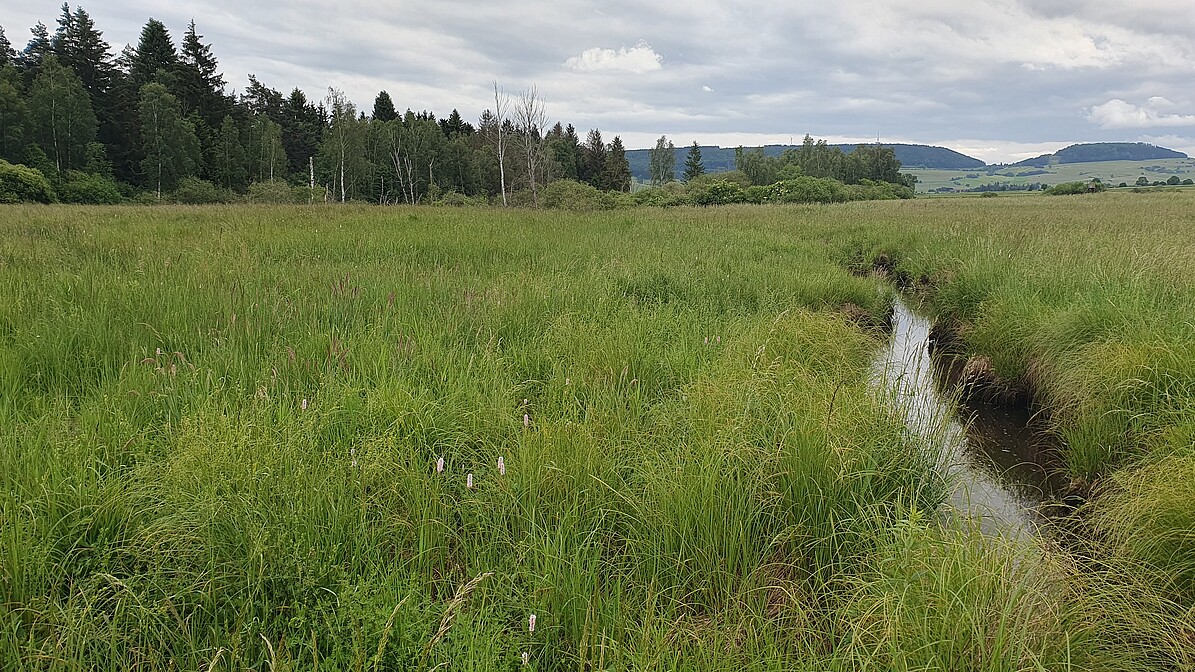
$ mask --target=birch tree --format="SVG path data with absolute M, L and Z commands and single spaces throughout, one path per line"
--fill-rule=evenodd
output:
M 514 114 L 514 121 L 517 129 L 521 163 L 526 175 L 528 186 L 531 191 L 533 205 L 538 206 L 538 186 L 541 181 L 547 183 L 547 176 L 544 169 L 547 163 L 543 130 L 546 124 L 546 114 L 544 100 L 538 96 L 536 86 L 522 91 L 516 103 Z
M 507 128 L 510 103 L 509 98 L 500 90 L 496 80 L 493 85 L 495 108 L 492 112 L 488 110 L 484 112 L 480 124 L 486 136 L 487 141 L 497 160 L 500 179 L 500 189 L 504 207 L 508 205 L 505 168 L 508 137 Z
M 658 187 L 669 182 L 674 181 L 676 161 L 674 144 L 662 135 L 657 141 L 654 148 L 649 152 L 649 163 L 651 182 L 652 187 Z
M 44 59 L 30 89 L 28 110 L 30 114 L 35 140 L 53 162 L 57 170 L 77 169 L 83 167 L 87 145 L 96 139 L 97 121 L 88 96 L 80 80 L 71 69 L 60 64 L 55 54 L 48 54 Z
M 181 178 L 195 174 L 199 161 L 199 143 L 192 124 L 181 116 L 178 100 L 160 83 L 151 83 L 142 87 L 139 107 L 141 127 L 141 148 L 144 158 L 141 165 L 146 185 L 154 188 L 160 200 L 163 189 L 173 189 Z

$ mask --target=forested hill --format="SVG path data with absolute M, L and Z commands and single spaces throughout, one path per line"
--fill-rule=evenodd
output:
M 1164 159 L 1184 159 L 1188 157 L 1185 153 L 1141 142 L 1129 143 L 1107 142 L 1109 143 L 1088 143 L 1071 145 L 1053 154 L 1047 154 L 1022 161 L 1011 165 L 1015 167 L 1026 166 L 1045 166 L 1056 164 L 1115 161 L 1140 161 Z
M 904 168 L 927 168 L 953 170 L 981 168 L 985 166 L 983 161 L 943 147 L 912 144 L 887 144 L 883 146 L 892 148 Z M 705 170 L 712 173 L 735 170 L 735 148 L 726 148 L 714 146 L 701 146 L 701 152 Z M 627 150 L 627 157 L 632 173 L 636 178 L 646 181 L 650 179 L 649 162 L 649 149 Z M 770 156 L 778 156 L 788 149 L 798 149 L 800 145 L 768 145 L 763 147 L 765 153 Z M 683 166 L 689 146 L 676 146 L 678 172 Z M 855 144 L 831 145 L 840 149 L 846 154 L 857 148 Z

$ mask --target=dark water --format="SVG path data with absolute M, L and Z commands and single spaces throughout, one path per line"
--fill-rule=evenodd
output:
M 898 298 L 895 303 L 894 326 L 890 344 L 879 352 L 873 366 L 877 389 L 901 412 L 910 431 L 916 434 L 936 457 L 953 488 L 950 499 L 954 515 L 975 520 L 984 532 L 1019 537 L 1036 534 L 1046 520 L 1038 510 L 1061 489 L 1062 483 L 1040 462 L 1045 440 L 1031 428 L 1031 418 L 1026 411 L 981 404 L 960 405 L 944 381 L 945 373 L 933 364 L 928 346 L 931 321 L 917 314 Z

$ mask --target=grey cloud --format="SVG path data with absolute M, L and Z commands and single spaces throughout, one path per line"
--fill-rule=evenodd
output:
M 192 16 L 212 46 L 232 86 L 243 89 L 248 72 L 284 92 L 296 85 L 317 99 L 331 86 L 342 88 L 359 106 L 368 108 L 378 90 L 387 89 L 399 106 L 445 113 L 454 106 L 471 119 L 492 103 L 490 83 L 496 80 L 511 92 L 535 84 L 548 103 L 548 114 L 583 129 L 600 126 L 607 135 L 654 138 L 663 133 L 701 137 L 785 137 L 808 132 L 818 136 L 863 139 L 875 136 L 934 143 L 960 138 L 983 151 L 1030 151 L 1053 141 L 1136 139 L 1090 113 L 1116 99 L 1139 108 L 1152 98 L 1167 98 L 1175 108 L 1158 113 L 1182 118 L 1195 113 L 1189 84 L 1195 59 L 1195 14 L 1178 3 L 1143 8 L 1115 0 L 1088 0 L 1079 4 L 1039 0 L 927 0 L 915 4 L 864 0 L 811 3 L 610 0 L 598 6 L 579 0 L 388 2 L 354 0 L 333 4 L 302 0 L 280 3 L 184 0 L 167 6 L 146 0 L 109 0 L 87 8 L 113 44 L 134 40 L 149 15 L 165 21 L 177 39 Z M 17 44 L 38 18 L 52 26 L 59 12 L 58 0 L 39 0 L 6 10 L 0 21 Z M 658 68 L 569 68 L 569 58 L 617 56 L 641 43 L 660 56 Z

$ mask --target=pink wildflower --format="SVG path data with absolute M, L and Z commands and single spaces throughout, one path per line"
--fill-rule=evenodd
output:
M 506 472 L 506 468 L 503 456 L 499 456 L 497 460 L 497 464 L 500 475 L 505 476 Z
M 445 460 L 443 456 L 440 456 L 436 463 L 436 473 L 443 473 L 445 465 Z
M 536 624 L 537 619 L 536 614 L 532 613 L 529 617 L 529 632 L 534 632 Z
M 472 489 L 474 485 L 473 482 L 473 473 L 469 473 L 467 476 L 466 485 L 467 489 Z

